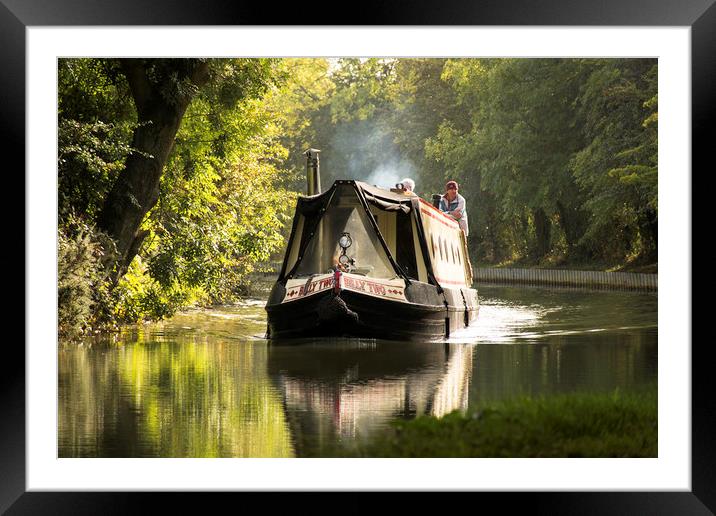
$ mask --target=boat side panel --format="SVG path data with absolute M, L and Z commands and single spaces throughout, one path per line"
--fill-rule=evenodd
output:
M 466 288 L 470 285 L 465 281 L 468 277 L 469 260 L 465 255 L 465 250 L 463 244 L 464 235 L 457 222 L 421 199 L 419 207 L 419 213 L 424 232 L 433 274 L 440 285 L 444 288 Z

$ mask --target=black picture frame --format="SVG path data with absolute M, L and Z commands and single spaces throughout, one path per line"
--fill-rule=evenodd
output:
M 548 3 L 531 0 L 488 1 L 440 0 L 405 2 L 362 2 L 353 13 L 340 15 L 340 21 L 327 19 L 327 13 L 335 13 L 335 4 L 312 3 L 275 7 L 256 2 L 250 5 L 228 0 L 158 0 L 150 2 L 143 0 L 0 0 L 0 116 L 4 157 L 20 157 L 14 170 L 25 170 L 25 31 L 28 26 L 135 25 L 283 25 L 292 24 L 321 25 L 391 25 L 670 26 L 691 27 L 692 75 L 692 163 L 705 162 L 707 149 L 713 145 L 716 83 L 716 0 L 554 0 Z M 686 342 L 672 344 L 692 346 L 692 490 L 688 492 L 663 492 L 469 493 L 471 504 L 496 500 L 503 511 L 526 505 L 538 513 L 563 514 L 712 514 L 716 509 L 716 459 L 714 451 L 714 388 L 708 355 L 708 344 L 698 347 Z M 26 492 L 25 421 L 25 350 L 9 338 L 4 350 L 5 366 L 0 377 L 0 512 L 11 514 L 93 514 L 147 512 L 147 497 L 159 498 L 163 510 L 206 508 L 206 498 L 212 493 L 152 493 Z M 309 493 L 302 493 L 291 498 L 294 512 L 304 504 L 313 511 L 363 512 L 374 507 L 373 494 L 348 494 L 354 500 L 341 502 L 340 506 L 319 502 Z M 22 263 L 27 263 L 24 255 L 25 227 L 7 212 L 6 219 L 15 221 L 5 231 L 22 251 Z M 424 503 L 421 492 L 400 503 L 403 511 Z M 24 174 L 15 173 L 16 191 L 25 193 Z M 262 493 L 221 494 L 245 498 L 260 497 Z M 17 262 L 17 250 L 13 260 L 2 258 L 6 268 Z M 15 304 L 25 308 L 24 300 Z M 25 275 L 33 273 L 25 267 Z

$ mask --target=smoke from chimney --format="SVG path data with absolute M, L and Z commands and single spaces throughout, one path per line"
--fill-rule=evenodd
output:
M 401 154 L 393 141 L 393 135 L 373 121 L 360 121 L 338 127 L 331 141 L 331 152 L 340 154 L 345 161 L 347 172 L 332 171 L 331 176 L 335 179 L 352 179 L 361 181 L 387 189 L 393 187 L 405 177 L 409 177 L 416 180 L 415 174 L 416 170 L 412 162 L 408 157 Z M 419 183 L 415 190 L 420 190 Z

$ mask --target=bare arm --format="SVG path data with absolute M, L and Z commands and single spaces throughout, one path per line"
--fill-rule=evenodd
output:
M 462 216 L 464 212 L 465 205 L 465 201 L 464 198 L 460 197 L 458 199 L 458 205 L 456 209 L 449 213 L 457 220 L 459 220 Z

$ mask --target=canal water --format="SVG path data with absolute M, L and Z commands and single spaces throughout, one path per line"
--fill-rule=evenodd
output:
M 144 325 L 74 345 L 60 345 L 58 352 L 58 457 L 316 457 L 352 453 L 357 445 L 385 432 L 392 420 L 427 414 L 441 416 L 455 410 L 470 412 L 484 403 L 523 396 L 549 396 L 558 393 L 628 391 L 654 387 L 657 379 L 657 294 L 512 287 L 479 287 L 481 307 L 476 324 L 445 342 L 396 342 L 367 339 L 326 339 L 271 343 L 263 338 L 266 322 L 263 300 L 251 300 L 235 306 L 185 312 L 162 323 Z

